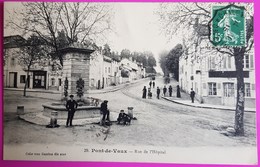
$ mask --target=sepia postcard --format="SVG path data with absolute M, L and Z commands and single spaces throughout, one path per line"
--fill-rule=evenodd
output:
M 256 129 L 256 94 L 254 34 L 254 3 L 169 2 L 165 3 L 131 2 L 4 2 L 3 70 L 3 160 L 48 161 L 114 162 L 166 163 L 177 164 L 205 164 L 254 165 L 258 164 Z

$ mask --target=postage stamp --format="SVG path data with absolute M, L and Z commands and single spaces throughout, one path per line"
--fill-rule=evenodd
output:
M 217 6 L 213 6 L 212 9 L 212 18 L 213 16 L 212 23 L 212 40 L 214 45 L 217 46 L 233 46 L 237 47 L 241 46 L 245 46 L 245 38 L 246 32 L 245 25 L 244 8 L 242 7 L 231 6 L 229 7 Z

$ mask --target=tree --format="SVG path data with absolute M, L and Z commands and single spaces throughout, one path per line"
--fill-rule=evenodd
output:
M 13 11 L 16 14 L 12 15 L 18 18 L 10 18 L 8 24 L 9 25 L 16 29 L 22 30 L 25 34 L 28 33 L 33 33 L 38 35 L 42 39 L 43 39 L 48 46 L 52 47 L 54 53 L 52 57 L 57 57 L 60 61 L 61 65 L 63 65 L 62 55 L 58 52 L 60 48 L 60 44 L 58 38 L 60 31 L 62 36 L 67 38 L 66 42 L 69 44 L 76 42 L 84 43 L 85 40 L 93 40 L 99 38 L 103 38 L 104 33 L 106 33 L 110 28 L 110 10 L 109 6 L 99 3 L 81 3 L 77 2 L 73 3 L 49 2 L 25 2 L 27 3 L 22 3 L 24 10 Z
M 159 63 L 161 68 L 163 72 L 165 77 L 169 75 L 169 72 L 166 66 L 167 59 L 166 58 L 168 54 L 168 51 L 164 51 L 160 53 L 159 56 Z
M 122 50 L 120 55 L 121 59 L 125 58 L 129 59 L 131 57 L 131 53 L 130 50 L 126 49 L 124 49 Z
M 199 45 L 202 36 L 207 35 L 210 43 L 210 34 L 211 8 L 211 3 L 181 3 L 170 5 L 165 3 L 161 5 L 159 10 L 157 13 L 160 17 L 160 19 L 164 28 L 164 32 L 171 37 L 175 35 L 174 34 L 183 32 L 184 29 L 186 32 L 181 34 L 184 35 L 188 32 L 186 26 L 189 30 L 191 29 L 195 29 L 195 31 L 189 31 L 193 33 L 193 41 Z M 227 54 L 234 57 L 235 61 L 236 72 L 237 84 L 237 97 L 235 117 L 235 123 L 234 127 L 236 136 L 240 136 L 244 135 L 244 126 L 243 122 L 244 114 L 244 102 L 245 90 L 244 85 L 243 60 L 245 53 L 251 50 L 254 42 L 253 37 L 253 23 L 252 4 L 244 4 L 247 16 L 244 18 L 247 18 L 246 25 L 246 46 L 238 47 L 233 47 L 229 48 L 225 47 L 212 47 L 217 51 L 223 54 Z M 230 4 L 234 6 L 234 3 Z
M 45 64 L 42 64 L 43 60 L 45 60 L 45 61 L 49 59 L 47 53 L 46 54 L 46 49 L 43 41 L 33 34 L 28 38 L 26 43 L 25 46 L 22 46 L 17 55 L 18 63 L 27 71 L 26 80 L 24 88 L 24 92 L 23 95 L 26 96 L 26 88 L 28 87 L 29 79 L 29 73 L 31 69 L 32 66 L 35 65 L 43 66 Z
M 139 53 L 139 56 L 137 56 L 137 61 L 143 64 L 144 67 L 147 67 L 147 58 L 145 54 L 146 53 Z
M 111 57 L 111 50 L 109 45 L 107 44 L 105 44 L 103 50 L 103 54 L 109 57 Z
M 156 66 L 156 61 L 152 53 L 151 53 L 149 54 L 148 55 L 147 64 L 148 66 L 154 68 L 152 67 Z
M 183 48 L 181 44 L 179 44 L 175 46 L 169 53 L 166 57 L 166 60 L 165 65 L 168 71 L 174 74 L 174 77 L 178 82 L 179 78 L 179 58 L 182 54 L 183 52 Z

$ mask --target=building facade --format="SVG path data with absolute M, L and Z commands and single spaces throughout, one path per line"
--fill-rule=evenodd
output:
M 48 59 L 45 60 L 39 64 L 35 63 L 30 69 L 29 71 L 19 63 L 17 57 L 19 57 L 21 47 L 26 44 L 26 40 L 22 37 L 17 35 L 18 36 L 9 36 L 4 38 L 4 87 L 15 88 L 24 88 L 26 80 L 27 71 L 29 75 L 28 78 L 29 81 L 27 85 L 29 89 L 41 89 L 56 90 L 61 91 L 62 89 L 63 81 L 62 77 L 64 72 L 61 65 L 60 65 L 59 61 Z M 90 56 L 89 65 L 89 82 L 88 84 L 90 89 L 102 89 L 106 87 L 120 84 L 134 80 L 142 78 L 145 76 L 145 71 L 141 63 L 134 62 L 128 59 L 124 59 L 120 61 L 111 58 L 102 54 L 102 48 L 95 46 L 91 46 L 94 51 Z M 126 77 L 122 76 L 122 69 L 127 70 L 130 74 Z
M 234 57 L 229 55 L 220 53 L 213 49 L 207 37 L 202 37 L 199 46 L 196 46 L 196 44 L 191 44 L 188 51 L 183 54 L 179 59 L 179 83 L 182 90 L 189 93 L 192 87 L 196 94 L 197 100 L 203 103 L 223 105 L 230 106 L 236 106 L 237 88 L 236 70 Z M 255 74 L 254 53 L 252 48 L 249 53 L 245 54 L 243 62 L 244 67 L 245 97 L 245 107 L 255 107 Z

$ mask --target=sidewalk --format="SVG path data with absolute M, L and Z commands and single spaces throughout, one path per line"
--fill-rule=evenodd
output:
M 135 80 L 131 82 L 127 83 L 125 83 L 114 86 L 105 87 L 104 89 L 100 89 L 90 90 L 89 89 L 88 94 L 96 94 L 112 92 L 117 91 L 125 87 L 136 83 L 144 80 L 148 80 L 150 78 L 142 78 L 144 79 Z M 53 90 L 39 89 L 26 89 L 27 94 L 28 92 L 43 93 L 50 94 L 48 93 L 54 94 L 57 96 L 58 94 L 59 98 L 61 96 L 61 92 L 57 90 Z M 4 88 L 4 90 L 17 91 L 22 91 L 25 89 L 21 88 Z
M 202 104 L 195 100 L 194 103 L 191 103 L 191 100 L 187 100 L 179 99 L 172 97 L 161 97 L 164 99 L 175 103 L 184 105 L 193 107 L 202 108 L 215 109 L 226 110 L 230 110 L 234 111 L 235 109 L 235 107 L 230 106 L 216 105 L 210 104 L 206 104 L 202 103 Z M 245 112 L 256 112 L 256 108 L 245 108 Z

